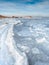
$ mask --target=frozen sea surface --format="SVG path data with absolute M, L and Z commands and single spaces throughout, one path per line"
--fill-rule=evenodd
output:
M 34 19 L 36 18 L 32 19 L 20 19 L 12 18 L 14 19 L 10 18 L 12 19 L 8 18 L 4 18 L 6 19 L 0 19 L 0 65 L 49 65 L 49 18 L 47 19 L 48 18 L 42 19 L 44 18 L 38 19 Z

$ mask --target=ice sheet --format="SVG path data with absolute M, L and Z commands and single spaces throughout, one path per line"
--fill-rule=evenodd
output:
M 47 20 L 41 19 L 42 20 L 38 19 L 39 20 L 34 19 L 28 20 L 30 19 L 15 19 L 17 18 L 11 19 L 7 18 L 5 19 L 1 19 L 0 22 L 0 65 L 40 65 L 38 64 L 43 65 L 49 65 L 49 20 L 45 19 Z

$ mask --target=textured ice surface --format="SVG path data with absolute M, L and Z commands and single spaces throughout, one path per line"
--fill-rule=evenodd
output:
M 45 18 L 46 19 L 17 19 L 15 18 L 11 19 L 5 18 L 7 19 L 1 19 L 0 22 L 0 65 L 49 65 L 49 19 Z

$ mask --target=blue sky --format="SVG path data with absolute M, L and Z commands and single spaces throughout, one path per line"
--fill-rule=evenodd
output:
M 37 16 L 49 16 L 49 0 L 0 0 L 0 15 L 6 15 L 11 16 L 11 15 L 24 16 L 28 15 Z

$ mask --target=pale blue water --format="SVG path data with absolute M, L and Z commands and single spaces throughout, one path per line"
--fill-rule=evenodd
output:
M 28 60 L 28 64 L 31 65 L 49 65 L 49 18 L 44 18 L 46 19 L 42 18 L 43 19 L 11 19 L 13 20 L 8 19 L 4 19 L 0 20 L 0 26 L 6 24 L 4 23 L 8 24 L 1 29 L 0 30 L 0 39 L 2 36 L 4 32 L 5 34 L 4 38 L 8 33 L 7 32 L 9 31 L 5 32 L 5 31 L 10 29 L 10 25 L 13 25 L 13 34 L 14 32 L 13 38 L 15 42 L 15 47 L 14 45 L 15 50 L 17 48 L 22 52 L 20 53 L 24 52 L 25 53 L 27 57 L 26 57 Z M 15 62 L 15 61 L 14 57 L 11 56 L 7 48 L 6 47 L 6 45 L 2 45 L 5 46 L 4 48 L 2 47 L 1 46 L 0 53 L 0 58 L 1 56 L 0 61 L 0 65 L 16 65 L 14 64 Z M 21 22 L 17 24 L 13 24 L 16 23 L 16 21 L 19 21 L 17 20 L 21 21 Z M 1 51 L 2 49 L 3 48 L 3 51 Z M 8 25 L 9 28 L 7 28 Z M 26 64 L 21 64 L 24 65 Z M 4 50 L 4 54 L 3 52 Z

